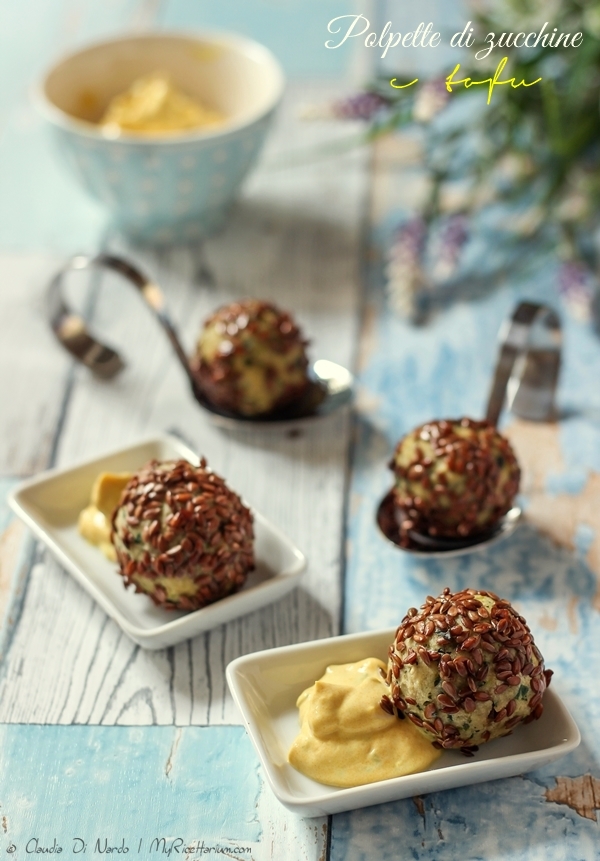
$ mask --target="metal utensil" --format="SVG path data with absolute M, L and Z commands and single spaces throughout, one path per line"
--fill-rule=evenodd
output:
M 540 421 L 552 421 L 556 416 L 555 398 L 561 362 L 562 335 L 560 319 L 554 310 L 542 304 L 523 301 L 518 304 L 511 316 L 501 326 L 499 334 L 499 351 L 486 411 L 486 420 L 496 426 L 505 403 L 516 414 L 529 420 Z M 389 491 L 378 506 L 376 518 L 378 526 L 385 537 L 406 552 L 431 557 L 445 557 L 462 555 L 483 549 L 509 535 L 516 529 L 523 512 L 515 505 L 490 529 L 471 536 L 454 538 L 429 536 L 412 529 L 401 531 L 403 513 L 394 502 L 393 491 Z
M 376 516 L 377 525 L 382 533 L 387 539 L 405 552 L 429 558 L 450 558 L 478 551 L 496 543 L 514 532 L 522 516 L 522 509 L 515 506 L 491 529 L 470 537 L 462 538 L 435 538 L 410 530 L 407 537 L 401 533 L 398 508 L 395 503 L 392 491 L 389 491 L 379 504 Z
M 560 320 L 556 312 L 548 306 L 525 301 L 518 304 L 512 315 L 503 324 L 499 333 L 499 353 L 487 405 L 486 418 L 492 425 L 497 425 L 505 400 L 509 409 L 520 417 L 535 421 L 551 421 L 556 417 L 555 397 L 561 362 L 562 334 Z
M 64 280 L 69 272 L 93 269 L 107 269 L 123 277 L 136 288 L 164 330 L 189 381 L 194 397 L 201 407 L 208 412 L 216 425 L 226 429 L 236 429 L 240 427 L 268 428 L 282 430 L 297 426 L 299 422 L 321 418 L 350 403 L 353 396 L 354 379 L 350 371 L 335 363 L 321 359 L 315 362 L 309 370 L 310 384 L 301 399 L 293 404 L 268 416 L 248 418 L 221 410 L 210 402 L 199 387 L 175 327 L 168 314 L 164 297 L 160 287 L 126 259 L 111 254 L 100 254 L 93 257 L 79 255 L 72 258 L 53 278 L 48 286 L 47 303 L 50 324 L 58 340 L 76 360 L 84 364 L 94 373 L 106 379 L 114 377 L 125 366 L 121 356 L 113 349 L 101 343 L 91 334 L 83 317 L 70 308 L 63 295 Z

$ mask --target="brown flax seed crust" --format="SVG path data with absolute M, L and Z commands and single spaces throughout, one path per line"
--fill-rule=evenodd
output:
M 508 602 L 489 591 L 468 589 L 453 594 L 447 587 L 437 598 L 429 597 L 419 610 L 411 607 L 401 623 L 389 651 L 387 681 L 391 693 L 382 699 L 382 708 L 388 712 L 404 715 L 429 736 L 434 746 L 446 749 L 460 749 L 468 755 L 481 743 L 511 733 L 517 724 L 539 718 L 543 710 L 542 698 L 553 671 L 544 669 L 544 661 L 525 621 Z
M 151 461 L 134 475 L 126 486 L 112 520 L 112 540 L 116 550 L 121 573 L 127 585 L 133 585 L 136 591 L 148 594 L 155 604 L 170 609 L 196 610 L 240 589 L 254 565 L 253 542 L 253 518 L 250 511 L 220 477 L 210 470 L 203 459 L 197 468 L 185 460 L 166 462 Z
M 205 321 L 196 354 L 190 364 L 198 387 L 205 397 L 218 408 L 244 416 L 265 415 L 281 409 L 302 397 L 309 385 L 306 343 L 299 328 L 290 314 L 267 301 L 247 299 L 221 307 Z
M 433 537 L 469 537 L 490 529 L 508 512 L 519 489 L 520 468 L 509 442 L 489 422 L 463 418 L 428 422 L 416 428 L 400 440 L 390 465 L 395 475 L 394 495 L 396 504 L 403 517 L 401 528 Z

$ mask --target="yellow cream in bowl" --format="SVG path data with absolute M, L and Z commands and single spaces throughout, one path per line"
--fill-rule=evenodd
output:
M 107 132 L 113 130 L 140 133 L 151 135 L 213 127 L 221 125 L 227 119 L 222 113 L 196 101 L 177 88 L 166 74 L 156 72 L 135 80 L 128 90 L 114 97 L 109 104 L 100 122 Z
M 100 473 L 94 483 L 91 494 L 90 505 L 81 511 L 78 520 L 78 531 L 88 542 L 98 547 L 109 560 L 116 561 L 116 553 L 111 540 L 111 521 L 112 515 L 119 503 L 122 492 L 133 473 Z
M 324 784 L 341 787 L 352 787 L 426 770 L 441 754 L 422 733 L 408 720 L 402 720 L 385 712 L 380 705 L 381 697 L 388 692 L 379 670 L 387 671 L 386 665 L 378 659 L 368 658 L 360 662 L 328 667 L 323 677 L 299 696 L 297 703 L 300 713 L 301 729 L 288 754 L 290 764 L 305 775 Z

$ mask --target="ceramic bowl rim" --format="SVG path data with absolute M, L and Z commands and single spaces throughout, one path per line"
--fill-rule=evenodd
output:
M 68 52 L 64 52 L 47 67 L 31 88 L 31 99 L 38 112 L 53 125 L 82 137 L 109 145 L 115 144 L 145 146 L 172 146 L 197 143 L 226 137 L 243 129 L 248 128 L 269 114 L 280 103 L 285 87 L 285 76 L 280 62 L 266 46 L 246 36 L 226 30 L 212 29 L 196 29 L 187 31 L 175 30 L 154 30 L 140 33 L 124 34 L 112 38 L 89 41 Z M 267 104 L 240 120 L 228 122 L 216 129 L 189 132 L 178 134 L 171 133 L 151 136 L 129 132 L 114 138 L 103 134 L 98 125 L 76 117 L 64 111 L 52 102 L 46 93 L 46 85 L 49 78 L 62 64 L 92 49 L 108 47 L 121 42 L 149 40 L 160 40 L 164 38 L 189 41 L 202 40 L 225 45 L 239 54 L 257 56 L 265 66 L 269 67 L 275 81 L 274 93 Z

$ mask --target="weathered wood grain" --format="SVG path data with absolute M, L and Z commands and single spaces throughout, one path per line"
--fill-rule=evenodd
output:
M 567 757 L 529 775 L 430 795 L 332 817 L 331 861 L 357 861 L 403 857 L 447 861 L 457 858 L 492 858 L 499 850 L 509 861 L 597 857 L 598 827 L 588 790 L 599 777 L 600 702 L 593 692 L 600 653 L 597 606 L 593 603 L 599 589 L 593 553 L 600 525 L 593 503 L 599 448 L 597 369 L 600 365 L 600 343 L 591 326 L 571 318 L 557 291 L 554 259 L 542 254 L 532 262 L 528 273 L 490 286 L 477 302 L 469 301 L 469 284 L 424 327 L 415 327 L 389 313 L 375 271 L 368 294 L 359 379 L 362 394 L 357 444 L 353 456 L 344 627 L 347 632 L 396 626 L 409 607 L 422 604 L 427 594 L 438 595 L 446 585 L 455 590 L 476 586 L 492 590 L 513 602 L 529 623 L 548 666 L 555 671 L 552 683 L 581 727 L 582 746 Z M 549 303 L 562 311 L 566 345 L 558 402 L 561 422 L 543 427 L 503 417 L 524 466 L 525 513 L 534 515 L 509 538 L 483 552 L 454 559 L 429 559 L 402 553 L 379 533 L 373 514 L 394 478 L 386 465 L 400 436 L 427 419 L 482 415 L 496 356 L 496 336 L 501 323 L 521 298 Z M 403 157 L 403 139 L 379 145 L 371 211 L 377 215 L 374 227 L 393 224 L 420 194 L 419 182 L 406 182 L 404 198 L 389 196 L 390 187 L 401 189 L 403 170 L 415 181 L 419 177 Z M 377 242 L 374 259 L 384 251 Z M 554 541 L 537 531 L 539 524 Z
M 224 435 L 212 428 L 192 401 L 184 379 L 158 329 L 127 287 L 104 278 L 93 323 L 126 352 L 129 367 L 113 386 L 94 381 L 57 349 L 43 319 L 43 288 L 63 254 L 96 250 L 104 241 L 105 216 L 63 173 L 41 131 L 41 123 L 21 97 L 33 77 L 52 56 L 76 43 L 120 29 L 146 27 L 161 19 L 162 5 L 151 0 L 122 0 L 103 6 L 80 0 L 52 5 L 40 0 L 28 7 L 33 29 L 25 52 L 6 39 L 12 26 L 2 28 L 2 77 L 12 88 L 0 87 L 3 123 L 0 141 L 0 235 L 2 283 L 11 288 L 0 291 L 0 360 L 5 371 L 0 381 L 2 448 L 0 452 L 0 475 L 7 475 L 7 485 L 54 462 L 62 466 L 157 430 L 174 430 L 209 458 L 213 466 L 307 551 L 311 564 L 302 588 L 280 604 L 163 653 L 147 653 L 133 645 L 56 563 L 30 541 L 11 517 L 5 525 L 0 584 L 4 617 L 0 679 L 0 721 L 22 723 L 40 739 L 30 743 L 42 757 L 49 737 L 39 724 L 220 724 L 240 721 L 225 690 L 224 667 L 231 658 L 256 648 L 327 635 L 339 629 L 344 504 L 350 419 L 339 415 L 317 431 L 293 438 L 267 438 L 251 433 Z M 226 232 L 200 247 L 157 252 L 127 247 L 114 236 L 107 241 L 111 249 L 130 254 L 157 277 L 167 292 L 172 312 L 191 350 L 202 317 L 218 303 L 243 295 L 269 296 L 294 310 L 312 341 L 313 354 L 352 364 L 356 331 L 360 276 L 361 226 L 365 184 L 364 153 L 298 167 L 282 166 L 281 150 L 303 150 L 330 138 L 331 126 L 298 124 L 294 116 L 299 102 L 324 97 L 325 88 L 299 89 L 286 103 L 263 170 L 253 176 Z M 254 846 L 253 858 L 281 858 L 287 853 L 312 861 L 325 856 L 327 837 L 324 820 L 305 821 L 287 814 L 262 784 L 255 815 L 265 838 Z M 20 22 L 24 7 L 14 2 L 2 9 L 9 25 Z M 216 274 L 216 286 L 209 289 L 202 279 L 205 264 Z M 217 757 L 228 754 L 225 740 L 213 736 Z M 236 819 L 229 817 L 225 838 L 235 832 Z M 72 287 L 83 302 L 88 284 Z M 39 205 L 29 211 L 20 202 L 35 199 Z M 278 157 L 278 168 L 268 169 L 268 159 Z M 44 812 L 35 804 L 32 821 Z M 34 252 L 22 257 L 6 249 Z
M 14 517 L 5 501 L 7 495 L 15 484 L 14 480 L 0 478 L 0 667 L 10 645 L 11 638 L 19 619 L 35 547 L 32 537 L 28 535 L 25 525 Z
M 260 851 L 264 829 L 256 813 L 262 782 L 250 742 L 241 727 L 223 727 L 214 729 L 163 727 L 146 728 L 54 727 L 3 725 L 0 729 L 2 756 L 0 762 L 1 785 L 0 798 L 4 827 L 0 833 L 0 845 L 6 853 L 12 844 L 17 859 L 41 851 L 42 847 L 61 846 L 64 857 L 126 854 L 147 858 L 164 856 L 170 847 L 199 845 L 247 848 L 240 856 L 248 859 L 265 857 Z M 123 847 L 121 853 L 105 851 L 104 846 Z M 171 855 L 187 854 L 174 848 Z
M 71 727 L 0 725 L 0 850 L 19 858 L 55 847 L 53 853 L 67 857 L 126 854 L 143 857 L 221 855 L 255 861 L 293 857 L 295 861 L 313 861 L 324 858 L 325 824 L 317 820 L 307 821 L 288 815 L 281 805 L 274 808 L 250 742 L 241 727 L 183 728 Z
M 556 787 L 548 788 L 545 793 L 547 801 L 565 805 L 575 810 L 581 816 L 597 823 L 597 811 L 600 807 L 600 780 L 593 778 L 591 774 L 586 774 L 575 779 L 568 777 L 556 777 Z
M 57 446 L 56 463 L 61 466 L 155 431 L 174 430 L 205 456 L 248 500 L 288 534 L 309 555 L 309 569 L 300 589 L 278 604 L 161 654 L 149 654 L 131 644 L 57 565 L 47 558 L 32 572 L 22 617 L 0 683 L 0 720 L 17 721 L 142 724 L 231 723 L 239 720 L 224 683 L 224 667 L 236 655 L 273 645 L 327 636 L 339 630 L 344 502 L 350 418 L 343 413 L 295 437 L 244 431 L 234 435 L 217 431 L 193 401 L 186 380 L 158 326 L 128 285 L 106 278 L 97 297 L 93 325 L 127 353 L 128 367 L 113 384 L 94 380 L 85 369 L 76 369 Z M 352 153 L 334 164 L 317 161 L 293 170 L 265 168 L 255 175 L 226 232 L 206 243 L 206 247 L 153 252 L 125 247 L 115 238 L 110 248 L 133 255 L 161 284 L 190 351 L 204 315 L 217 304 L 240 295 L 262 295 L 294 310 L 312 341 L 311 353 L 352 365 L 359 297 L 361 220 L 364 193 L 363 154 Z M 327 126 L 300 125 L 293 117 L 298 94 L 283 114 L 271 150 L 276 152 L 299 143 L 310 147 L 328 135 Z M 216 286 L 209 288 L 193 282 L 204 259 L 215 275 Z M 34 707 L 29 692 L 36 690 Z
M 43 297 L 43 287 L 59 265 L 59 256 L 47 254 L 27 255 L 0 251 L 0 319 L 2 323 L 2 337 L 0 341 L 0 440 L 0 475 L 28 475 L 46 467 L 51 457 L 69 377 L 70 362 L 67 357 L 56 350 L 54 338 L 45 320 Z

